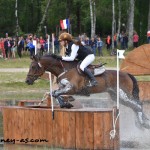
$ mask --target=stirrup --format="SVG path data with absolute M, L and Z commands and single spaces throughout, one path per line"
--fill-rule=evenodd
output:
M 90 81 L 90 83 L 86 86 L 91 87 L 99 85 L 98 84 L 98 82 L 94 80 L 95 81 Z

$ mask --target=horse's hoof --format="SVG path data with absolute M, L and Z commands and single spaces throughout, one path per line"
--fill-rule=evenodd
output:
M 66 103 L 65 106 L 65 107 L 69 109 L 70 108 L 74 106 L 70 103 Z
M 147 129 L 150 129 L 150 122 L 148 118 L 142 113 L 144 112 L 138 112 L 137 116 L 138 115 L 139 124 L 140 122 L 141 126 Z

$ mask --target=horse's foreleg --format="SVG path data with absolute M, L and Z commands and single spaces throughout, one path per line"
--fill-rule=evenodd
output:
M 59 103 L 61 108 L 65 108 L 63 107 L 70 108 L 74 106 L 68 102 L 65 102 L 62 96 L 60 96 L 66 94 L 73 89 L 73 85 L 66 79 L 62 79 L 59 84 L 59 89 L 58 89 L 54 91 L 53 90 L 53 95 L 56 99 L 57 97 L 57 99 Z
M 54 91 L 53 90 L 53 95 L 54 97 L 58 97 L 59 95 L 63 95 L 68 93 L 73 89 L 73 85 L 65 78 L 66 79 L 62 79 L 59 83 L 59 89 L 58 89 Z

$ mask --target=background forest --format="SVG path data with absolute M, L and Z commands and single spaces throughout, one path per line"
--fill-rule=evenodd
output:
M 61 19 L 69 18 L 71 23 L 71 31 L 74 36 L 76 36 L 81 33 L 86 33 L 89 37 L 91 34 L 91 26 L 90 5 L 89 0 L 18 0 L 17 3 L 18 3 L 17 10 L 18 15 L 19 35 L 23 35 L 29 33 L 37 33 L 39 25 L 41 25 L 41 28 L 40 34 L 44 34 L 45 30 L 44 26 L 48 27 L 47 28 L 47 33 L 54 33 L 58 34 L 59 28 L 59 23 Z M 96 22 L 95 33 L 103 37 L 107 37 L 105 36 L 112 33 L 112 0 L 92 0 L 95 2 L 96 14 Z M 16 21 L 15 10 L 16 0 L 0 0 L 0 37 L 4 37 L 5 33 L 9 33 L 10 37 L 16 35 Z M 134 29 L 138 34 L 140 38 L 140 43 L 146 43 L 146 35 L 148 28 L 149 0 L 131 0 L 135 2 L 134 7 Z M 120 23 L 121 21 L 120 29 L 120 33 L 122 30 L 126 31 L 129 14 L 129 10 L 130 0 L 120 0 L 121 15 Z M 119 0 L 114 0 L 115 8 L 115 29 L 117 33 L 118 27 L 118 16 L 119 18 L 118 2 Z M 43 23 L 41 24 L 40 23 L 43 17 L 43 15 L 46 15 Z M 45 14 L 46 8 L 49 2 L 48 10 Z

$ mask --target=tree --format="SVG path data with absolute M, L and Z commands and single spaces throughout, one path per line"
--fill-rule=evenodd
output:
M 43 15 L 41 22 L 39 24 L 38 31 L 37 29 L 37 34 L 39 34 L 42 30 L 42 28 L 47 16 L 49 7 L 50 7 L 51 0 L 48 0 L 47 3 L 46 8 Z
M 112 50 L 114 50 L 114 39 L 115 25 L 115 4 L 114 0 L 112 0 L 112 15 L 113 13 L 112 22 Z
M 128 40 L 129 40 L 128 45 L 130 48 L 133 44 L 133 37 L 134 23 L 134 12 L 135 0 L 130 0 L 129 10 L 128 23 Z
M 118 31 L 117 29 L 118 35 L 120 33 L 121 23 L 121 2 L 122 1 L 118 0 Z
M 91 23 L 91 37 L 94 37 L 95 36 L 96 22 L 96 13 L 95 0 L 89 0 L 90 5 L 90 9 Z

